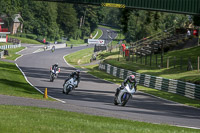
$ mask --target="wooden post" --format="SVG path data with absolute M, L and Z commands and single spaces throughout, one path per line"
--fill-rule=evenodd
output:
M 120 49 L 120 43 L 118 48 L 119 48 L 118 58 L 118 62 L 119 61 Z M 117 47 L 116 50 L 117 52 Z
M 155 61 L 154 57 L 155 55 L 153 53 L 152 60 L 152 66 L 154 66 L 154 59 Z
M 176 57 L 174 57 L 174 70 L 176 67 Z
M 152 53 L 150 56 L 150 65 L 151 67 L 152 59 Z
M 163 43 L 162 41 L 161 48 L 161 68 L 163 68 L 163 60 L 164 52 Z
M 145 65 L 147 65 L 147 56 L 145 54 Z
M 156 67 L 158 67 L 157 56 L 156 54 Z
M 167 69 L 169 69 L 169 56 L 167 59 Z
M 200 39 L 199 41 L 200 37 L 200 27 L 198 27 L 198 46 L 200 46 Z
M 199 55 L 198 57 L 198 73 L 199 71 Z
M 182 70 L 182 61 L 183 61 L 182 57 L 180 57 L 180 70 Z

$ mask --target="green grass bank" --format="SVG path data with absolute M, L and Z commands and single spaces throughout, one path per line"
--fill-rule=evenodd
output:
M 111 52 L 113 53 L 104 52 L 99 54 L 99 59 L 104 59 L 104 62 L 114 66 L 122 68 L 136 72 L 144 74 L 146 74 L 154 76 L 163 77 L 169 79 L 175 79 L 189 82 L 193 83 L 200 84 L 200 72 L 197 71 L 197 60 L 199 55 L 200 57 L 200 53 L 198 52 L 200 49 L 200 47 L 193 47 L 195 48 L 190 48 L 181 50 L 173 51 L 169 52 L 164 55 L 164 64 L 166 67 L 167 61 L 168 56 L 170 60 L 169 64 L 169 68 L 161 68 L 151 65 L 153 66 L 148 65 L 151 63 L 147 62 L 147 65 L 145 65 L 144 60 L 145 60 L 143 57 L 143 63 L 141 63 L 141 59 L 139 57 L 136 64 L 136 59 L 134 56 L 134 61 L 132 61 L 132 57 L 128 62 L 121 54 L 120 56 L 118 51 Z M 192 62 L 194 70 L 192 71 L 187 71 L 188 61 L 188 57 L 190 57 L 194 60 Z M 182 57 L 182 69 L 180 69 L 180 62 L 179 57 Z M 174 58 L 175 56 L 177 60 L 176 61 L 177 64 L 174 69 Z M 158 62 L 160 62 L 160 55 L 158 55 Z M 155 55 L 151 57 L 154 58 L 154 63 L 155 61 Z M 149 61 L 150 57 L 147 57 L 147 61 Z M 119 57 L 119 61 L 118 59 Z
M 14 96 L 24 97 L 38 99 L 43 99 L 43 95 L 40 93 L 27 83 L 24 77 L 20 71 L 16 66 L 14 63 L 12 63 L 4 62 L 0 61 L 0 94 Z M 50 97 L 49 99 L 51 100 Z
M 22 41 L 21 42 L 21 43 L 32 44 L 43 44 L 35 40 L 21 37 L 17 37 L 15 36 L 9 35 L 10 38 L 15 38 Z
M 15 53 L 20 51 L 26 48 L 24 47 L 18 47 L 20 48 L 7 49 L 9 54 L 9 56 L 5 56 L 5 59 L 11 60 L 15 60 L 17 58 L 21 56 L 21 55 Z
M 77 113 L 64 111 L 53 109 L 30 107 L 12 106 L 0 105 L 0 130 L 2 133 L 15 132 L 25 133 L 30 132 L 35 132 L 42 133 L 46 132 L 51 133 L 61 133 L 65 132 L 70 133 L 103 133 L 107 132 L 124 133 L 134 133 L 132 132 L 141 133 L 194 133 L 198 133 L 199 130 L 184 128 L 166 125 L 162 125 L 139 122 L 129 120 L 125 120 L 113 118 L 96 116 L 88 115 Z

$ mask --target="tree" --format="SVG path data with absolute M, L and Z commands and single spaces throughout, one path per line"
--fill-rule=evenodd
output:
M 98 19 L 99 19 L 97 15 L 98 14 L 97 12 L 99 8 L 99 7 L 88 5 L 74 5 L 75 10 L 76 9 L 79 26 L 80 31 L 81 29 L 81 36 L 82 40 L 85 36 L 90 36 L 90 35 L 98 26 Z
M 139 40 L 145 37 L 147 37 L 160 32 L 168 29 L 174 27 L 182 27 L 186 24 L 185 23 L 189 21 L 188 17 L 184 15 L 175 14 L 158 12 L 152 11 L 147 11 L 139 10 L 141 11 L 130 9 L 123 9 L 122 12 L 121 25 L 122 23 L 123 32 L 126 38 L 127 42 L 130 42 Z
M 72 4 L 60 3 L 58 5 L 58 11 L 57 9 L 58 14 L 57 23 L 59 24 L 59 28 L 64 31 L 64 36 L 68 37 L 69 38 L 74 38 L 74 40 L 77 36 L 78 31 L 79 33 L 78 28 L 78 23 L 76 11 L 74 9 Z

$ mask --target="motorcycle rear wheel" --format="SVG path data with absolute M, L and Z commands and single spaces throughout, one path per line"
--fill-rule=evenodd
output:
M 117 101 L 117 97 L 115 95 L 114 101 L 114 105 L 118 105 L 119 103 Z
M 52 75 L 50 75 L 50 82 L 53 82 L 54 80 L 54 76 Z

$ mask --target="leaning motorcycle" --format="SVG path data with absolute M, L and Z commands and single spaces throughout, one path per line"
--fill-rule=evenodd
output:
M 60 73 L 60 67 L 57 72 L 55 69 L 49 68 L 51 69 L 50 72 L 50 82 L 53 82 L 55 78 L 57 78 L 59 71 Z
M 67 81 L 64 83 L 63 88 L 63 93 L 66 94 L 67 94 L 74 89 L 75 89 L 76 85 L 77 87 L 78 81 L 77 82 L 76 77 L 73 77 L 71 78 Z
M 118 105 L 125 106 L 128 101 L 131 96 L 132 98 L 132 96 L 136 91 L 134 87 L 132 89 L 131 86 L 132 85 L 128 84 L 123 88 L 125 89 L 120 90 L 118 94 L 116 93 L 115 92 L 114 104 L 116 105 L 120 104 Z

